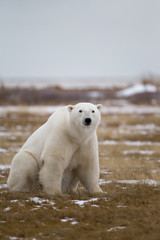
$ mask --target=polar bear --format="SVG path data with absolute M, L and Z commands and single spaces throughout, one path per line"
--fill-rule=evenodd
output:
M 7 183 L 10 191 L 30 192 L 39 183 L 42 187 L 44 193 L 54 195 L 63 193 L 68 190 L 75 192 L 80 181 L 89 193 L 103 192 L 99 186 L 99 168 L 98 145 L 96 131 L 101 119 L 101 104 L 96 105 L 89 103 L 77 103 L 79 104 L 66 106 L 56 111 L 49 117 L 48 121 L 35 131 L 28 139 L 20 150 L 15 156 L 12 162 L 10 172 Z

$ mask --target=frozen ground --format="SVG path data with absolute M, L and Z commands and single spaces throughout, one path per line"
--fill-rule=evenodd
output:
M 127 102 L 121 101 L 116 102 L 116 101 L 110 102 L 112 101 L 108 102 L 104 102 L 102 110 L 102 114 L 139 114 L 137 115 L 146 114 L 156 114 L 160 115 L 160 107 L 151 105 L 152 106 L 142 105 L 138 105 L 131 104 Z M 0 116 L 4 116 L 8 113 L 24 113 L 35 114 L 40 115 L 51 114 L 58 109 L 62 107 L 63 107 L 63 105 L 51 106 L 42 106 L 44 105 L 39 106 L 35 105 L 36 106 L 0 106 Z
M 136 94 L 148 92 L 154 92 L 158 91 L 158 88 L 156 86 L 149 84 L 145 84 L 139 83 L 137 84 L 136 84 L 130 87 L 126 88 L 125 89 L 118 92 L 117 95 L 119 97 L 128 97 Z
M 123 79 L 119 78 L 120 79 L 115 78 L 109 79 L 111 78 L 95 78 L 91 77 L 93 78 L 70 78 L 50 79 L 36 79 L 28 78 L 27 80 L 25 79 L 5 79 L 5 86 L 10 87 L 31 87 L 42 88 L 50 86 L 59 86 L 65 89 L 69 89 L 88 88 L 92 87 L 103 88 L 117 86 L 125 87 L 129 84 L 131 84 L 138 83 L 140 80 L 140 78 L 125 78 L 127 79 L 121 78 Z
M 20 193 L 9 193 L 6 182 L 10 168 L 11 160 L 31 133 L 47 120 L 49 114 L 61 106 L 4 107 L 0 107 L 0 192 L 1 196 L 0 203 L 0 239 L 62 239 L 69 240 L 76 236 L 76 239 L 129 239 L 133 240 L 140 237 L 146 240 L 154 239 L 157 240 L 160 238 L 159 228 L 160 224 L 159 216 L 160 180 L 160 113 L 159 107 L 154 106 L 134 105 L 124 102 L 104 102 L 101 125 L 98 130 L 100 157 L 100 185 L 105 193 L 104 195 L 91 195 L 85 192 L 82 185 L 79 186 L 77 193 L 72 193 L 62 196 L 47 196 L 39 192 L 34 192 L 30 194 Z

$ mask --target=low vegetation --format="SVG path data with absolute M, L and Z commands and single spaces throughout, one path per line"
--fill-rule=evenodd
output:
M 160 115 L 156 114 L 141 114 L 137 115 L 127 114 L 113 114 L 103 115 L 101 124 L 98 130 L 100 157 L 100 165 L 101 169 L 100 182 L 101 187 L 105 193 L 103 195 L 99 194 L 91 195 L 84 191 L 83 186 L 79 186 L 77 193 L 70 193 L 60 196 L 48 196 L 39 191 L 28 194 L 20 193 L 10 193 L 7 188 L 6 182 L 9 171 L 9 166 L 14 155 L 33 131 L 47 120 L 47 115 L 41 116 L 14 112 L 16 113 L 7 113 L 0 117 L 0 192 L 1 196 L 0 201 L 0 239 L 62 239 L 66 240 L 77 239 L 121 239 L 156 240 L 160 239 L 160 216 L 159 218 L 160 206 L 159 202 L 160 196 Z
M 140 104 L 140 103 L 151 104 L 155 104 L 160 103 L 160 85 L 159 81 L 155 81 L 151 79 L 142 79 L 141 83 L 145 85 L 148 84 L 154 86 L 158 90 L 152 91 L 136 92 L 128 96 L 121 96 L 117 95 L 118 91 L 123 89 L 123 87 L 113 87 L 99 88 L 93 87 L 81 89 L 66 89 L 62 87 L 58 86 L 53 86 L 41 88 L 36 88 L 31 86 L 29 87 L 8 87 L 2 84 L 0 87 L 0 105 L 4 105 L 8 104 L 15 105 L 23 105 L 44 104 L 46 105 L 63 103 L 61 104 L 75 102 L 90 101 L 92 102 L 96 100 L 103 101 L 106 99 L 111 100 L 124 99 L 133 103 Z

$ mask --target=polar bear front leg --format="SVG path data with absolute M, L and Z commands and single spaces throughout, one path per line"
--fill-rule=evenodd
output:
M 99 166 L 98 147 L 97 138 L 96 136 L 92 139 L 86 144 L 80 147 L 79 151 L 77 151 L 77 155 L 75 156 L 79 161 L 80 162 L 78 171 L 78 175 L 81 182 L 89 193 L 94 193 L 103 192 L 99 186 Z
M 62 163 L 57 159 L 52 158 L 54 157 L 48 157 L 48 158 L 44 160 L 43 165 L 40 171 L 39 176 L 39 180 L 42 185 L 43 189 L 44 192 L 51 195 L 61 194 L 61 185 L 63 172 Z
M 85 169 L 81 168 L 79 171 L 79 177 L 81 182 L 89 193 L 96 193 L 103 192 L 101 188 L 99 186 L 99 182 L 98 184 L 99 178 L 99 174 L 94 171 L 93 169 Z

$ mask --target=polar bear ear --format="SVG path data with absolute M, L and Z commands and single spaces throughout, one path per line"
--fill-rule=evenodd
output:
M 101 112 L 102 106 L 102 104 L 97 104 L 99 105 L 96 105 L 98 110 Z
M 69 105 L 68 108 L 69 112 L 71 112 L 73 110 L 74 106 L 73 105 Z

